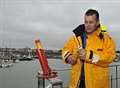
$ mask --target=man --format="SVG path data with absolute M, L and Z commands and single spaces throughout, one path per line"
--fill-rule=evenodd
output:
M 112 63 L 115 57 L 115 46 L 114 42 L 107 32 L 105 33 L 101 31 L 100 21 L 99 18 L 99 12 L 93 9 L 89 9 L 85 14 L 84 19 L 84 24 L 80 25 L 73 31 L 75 34 L 75 36 L 72 36 L 69 40 L 65 45 L 62 51 L 62 57 L 65 62 L 66 63 L 71 64 L 72 69 L 71 72 L 71 78 L 69 86 L 69 88 L 109 88 L 109 64 Z M 84 35 L 86 36 L 83 36 Z

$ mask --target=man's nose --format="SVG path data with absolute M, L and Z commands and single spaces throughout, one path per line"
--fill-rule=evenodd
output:
M 89 27 L 91 25 L 88 23 L 87 22 L 86 27 Z

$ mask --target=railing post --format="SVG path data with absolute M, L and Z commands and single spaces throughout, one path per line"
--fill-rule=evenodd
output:
M 112 74 L 111 77 L 111 88 L 112 88 L 112 82 L 113 84 L 112 78 Z
M 39 78 L 38 76 L 38 88 L 45 88 L 45 79 L 43 78 Z
M 116 64 L 116 88 L 118 88 L 118 77 L 117 79 L 118 75 L 117 66 Z
M 59 88 L 63 88 L 63 81 L 57 77 L 53 78 L 55 77 L 52 78 L 48 77 L 46 78 L 42 73 L 42 71 L 39 71 L 37 75 L 38 81 L 38 88 Z M 45 80 L 48 80 L 49 84 L 47 87 L 45 85 Z M 52 76 L 51 75 L 51 77 L 52 77 Z
M 53 79 L 49 79 L 49 81 L 52 86 L 52 88 L 63 88 L 63 81 L 58 78 L 51 78 Z
M 51 85 L 47 85 L 49 86 L 45 87 L 45 79 L 43 78 L 39 78 L 38 76 L 38 88 L 59 88 L 63 88 L 63 81 L 58 78 L 56 78 L 48 79 L 48 80 L 50 84 Z

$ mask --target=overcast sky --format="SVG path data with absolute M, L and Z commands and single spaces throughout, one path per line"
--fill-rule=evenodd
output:
M 117 47 L 120 51 L 120 36 L 119 38 L 120 32 L 120 1 L 118 0 L 91 0 L 0 0 L 0 47 L 16 47 L 14 48 L 23 47 L 29 47 L 34 48 L 34 40 L 36 39 L 40 39 L 46 49 L 58 49 L 62 48 L 66 40 L 73 34 L 72 31 L 75 27 L 84 22 L 84 14 L 87 9 L 92 8 L 93 8 L 99 11 L 101 23 L 106 25 L 108 26 L 108 30 L 110 34 L 114 39 L 117 45 Z

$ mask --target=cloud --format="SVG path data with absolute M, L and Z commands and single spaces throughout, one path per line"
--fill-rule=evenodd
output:
M 66 40 L 72 35 L 72 31 L 75 27 L 83 22 L 84 15 L 85 11 L 89 8 L 94 8 L 98 10 L 100 12 L 101 22 L 102 23 L 108 26 L 110 34 L 113 36 L 117 44 L 117 47 L 120 49 L 119 35 L 120 31 L 119 32 L 120 27 L 119 26 L 120 22 L 119 17 L 120 11 L 119 13 L 120 6 L 120 2 L 116 0 L 110 0 L 112 1 L 106 0 L 100 0 L 102 1 L 94 0 L 89 1 L 87 0 L 39 0 L 2 0 L 1 5 L 2 7 L 0 11 L 0 37 L 1 42 L 5 41 L 3 45 L 3 42 L 0 46 L 6 46 L 4 45 L 11 47 L 24 47 L 26 46 L 34 48 L 34 40 L 38 38 L 40 38 L 46 48 L 55 49 L 57 49 L 62 48 Z

